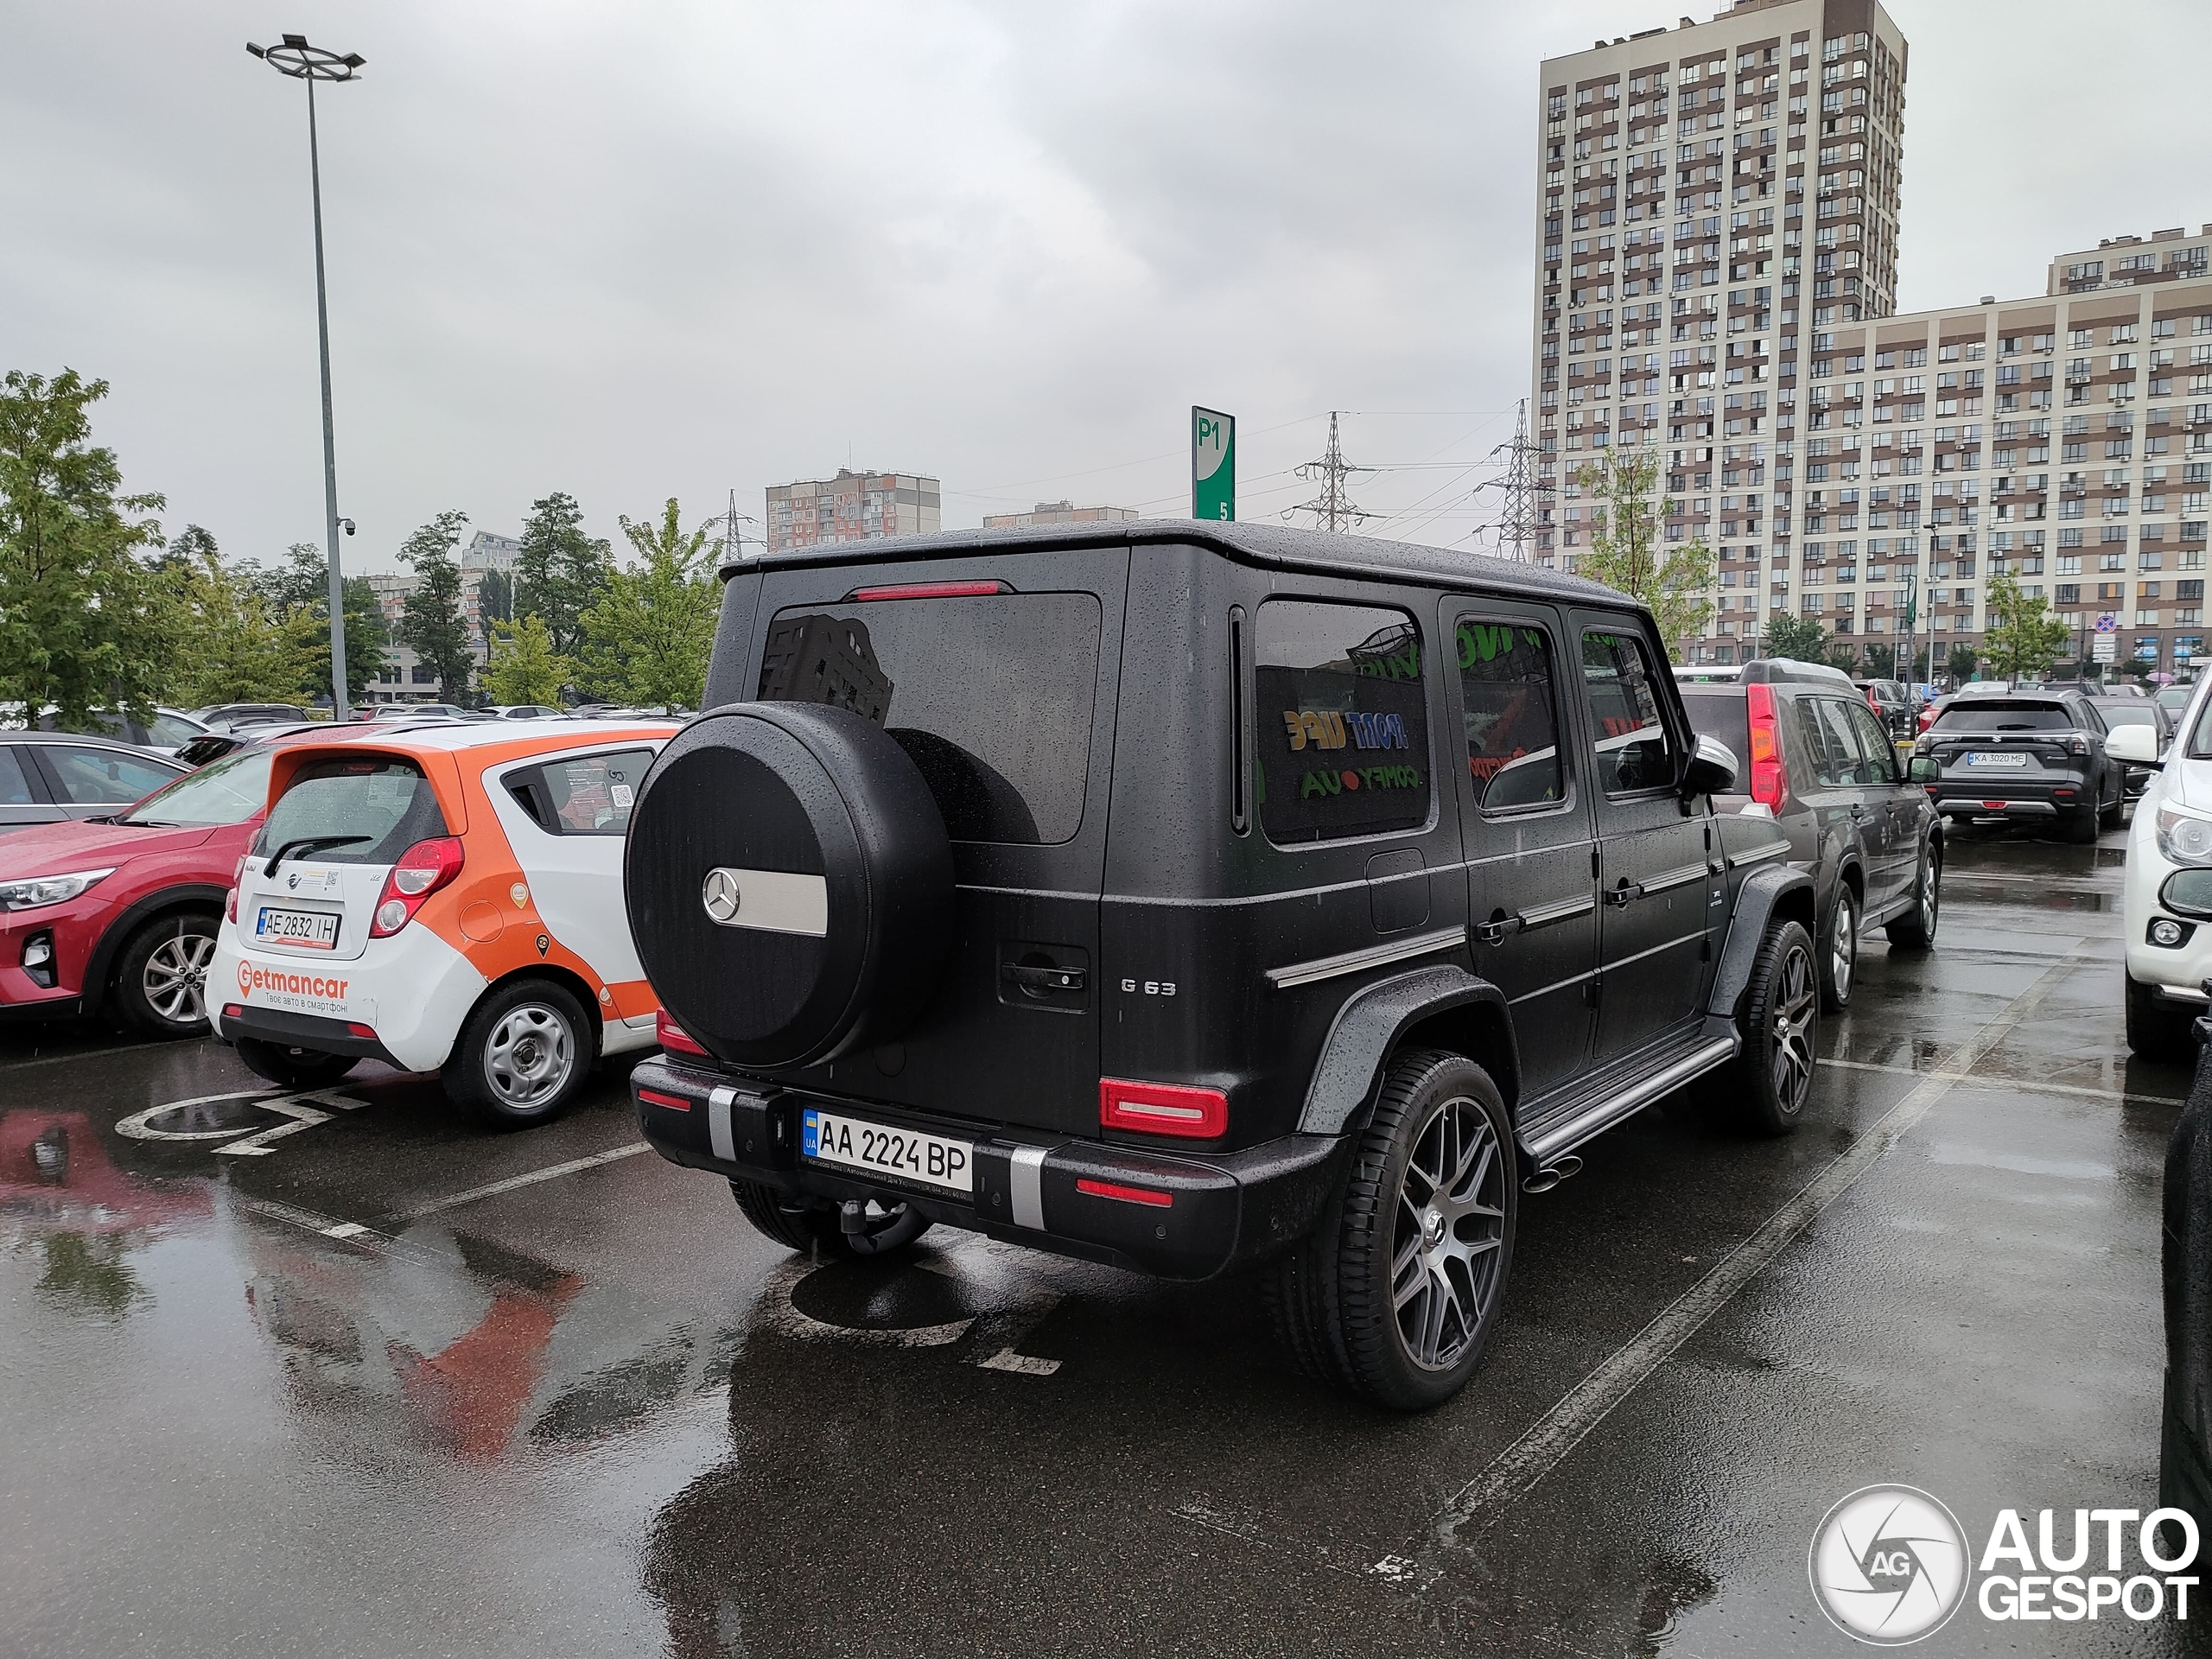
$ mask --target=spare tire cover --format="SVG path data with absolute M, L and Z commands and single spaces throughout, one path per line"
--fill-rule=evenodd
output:
M 863 715 L 827 705 L 773 702 L 726 706 L 696 719 L 663 749 L 634 806 L 626 848 L 626 897 L 631 931 L 646 975 L 671 1019 L 719 1058 L 751 1068 L 811 1065 L 897 1035 L 933 994 L 952 932 L 954 871 L 944 818 L 914 762 L 895 741 Z

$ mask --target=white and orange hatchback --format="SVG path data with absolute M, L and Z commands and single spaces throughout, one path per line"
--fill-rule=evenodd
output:
M 658 1005 L 632 945 L 622 899 L 624 841 L 636 790 L 675 723 L 561 721 L 367 725 L 276 752 L 265 823 L 238 866 L 207 983 L 215 1033 L 257 1073 L 289 1089 L 330 1084 L 370 1057 L 414 1072 L 441 1069 L 448 1096 L 502 1126 L 543 1122 L 569 1105 L 597 1057 L 655 1045 Z

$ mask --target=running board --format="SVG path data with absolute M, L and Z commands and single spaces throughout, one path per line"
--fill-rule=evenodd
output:
M 1548 1127 L 1523 1144 L 1527 1154 L 1539 1171 L 1554 1165 L 1562 1154 L 1617 1124 L 1687 1082 L 1735 1057 L 1739 1041 L 1732 1033 L 1709 1040 L 1677 1060 L 1614 1096 L 1600 1101 L 1556 1125 Z

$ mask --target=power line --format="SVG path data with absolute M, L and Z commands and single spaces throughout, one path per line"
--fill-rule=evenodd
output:
M 1351 465 L 1344 460 L 1339 437 L 1338 411 L 1332 410 L 1325 455 L 1293 469 L 1299 479 L 1321 480 L 1321 492 L 1313 500 L 1284 510 L 1281 516 L 1287 519 L 1299 513 L 1313 514 L 1316 528 L 1332 532 L 1348 531 L 1373 516 L 1351 501 L 1345 486 L 1351 474 L 1372 473 L 1372 468 Z

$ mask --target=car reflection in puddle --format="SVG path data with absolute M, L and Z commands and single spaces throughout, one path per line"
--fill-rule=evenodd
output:
M 213 1205 L 202 1182 L 149 1180 L 125 1173 L 114 1163 L 87 1114 L 74 1111 L 14 1110 L 0 1114 L 0 1223 L 10 1248 L 34 1246 L 44 1260 L 35 1294 L 50 1305 L 73 1312 L 120 1319 L 150 1300 L 130 1259 L 157 1231 L 209 1217 Z
M 385 1248 L 331 1247 L 280 1222 L 249 1217 L 246 1232 L 253 1273 L 245 1292 L 257 1326 L 278 1352 L 296 1407 L 344 1423 L 372 1442 L 399 1439 L 469 1465 L 492 1465 L 541 1448 L 595 1440 L 630 1429 L 663 1407 L 721 1385 L 734 1342 L 708 1322 L 673 1323 L 632 1294 L 595 1284 L 486 1237 L 420 1224 Z

